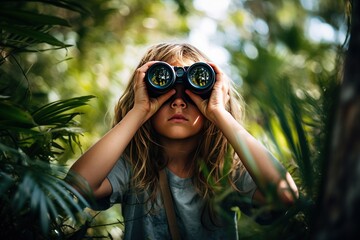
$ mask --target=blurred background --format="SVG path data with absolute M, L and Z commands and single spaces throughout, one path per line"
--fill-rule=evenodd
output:
M 312 207 L 318 196 L 329 128 L 329 123 L 338 94 L 344 54 L 347 46 L 349 13 L 349 2 L 328 0 L 268 0 L 222 0 L 162 0 L 144 1 L 134 0 L 40 1 L 1 1 L 0 19 L 1 39 L 0 91 L 2 106 L 1 133 L 2 167 L 15 163 L 3 153 L 10 150 L 6 146 L 48 163 L 69 167 L 85 150 L 110 129 L 114 107 L 137 64 L 149 46 L 164 41 L 191 43 L 204 52 L 229 75 L 236 84 L 246 103 L 246 128 L 269 148 L 293 175 L 302 193 L 302 200 L 287 217 L 287 223 L 273 227 L 267 237 L 283 232 L 294 239 L 304 239 L 309 234 Z M 95 97 L 85 100 L 78 106 L 80 110 L 71 116 L 72 130 L 64 133 L 63 138 L 55 139 L 55 133 L 48 137 L 54 139 L 42 154 L 48 157 L 42 158 L 30 151 L 40 140 L 33 135 L 34 126 L 39 126 L 39 120 L 31 125 L 39 108 L 49 103 L 91 95 Z M 97 234 L 114 239 L 120 239 L 122 224 L 108 224 L 122 220 L 120 206 L 115 206 L 108 211 L 99 213 L 90 224 L 98 228 L 74 224 L 74 231 L 80 229 L 92 236 Z M 251 225 L 242 237 L 251 240 L 254 232 L 258 234 L 256 239 L 266 239 L 265 235 L 259 234 L 264 230 L 254 223 L 246 223 Z M 3 182 L 3 193 L 8 193 L 9 199 L 19 191 L 20 177 L 8 186 Z M 19 111 L 32 119 L 30 125 L 20 125 L 27 121 L 7 113 Z M 44 129 L 51 132 L 53 124 L 44 124 L 36 130 L 38 135 L 44 136 Z M 2 226 L 8 226 L 11 218 L 3 214 Z M 69 147 L 72 141 L 82 148 Z M 4 171 L 9 176 L 13 174 L 12 169 Z M 15 127 L 8 122 L 19 122 Z M 32 194 L 20 192 L 30 198 Z M 20 207 L 32 207 L 23 203 Z M 54 146 L 58 150 L 52 155 Z

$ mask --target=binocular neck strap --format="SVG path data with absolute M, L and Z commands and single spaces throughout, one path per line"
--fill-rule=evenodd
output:
M 160 170 L 159 175 L 160 188 L 162 196 L 168 223 L 171 235 L 173 240 L 179 240 L 181 239 L 176 220 L 176 218 L 172 197 L 168 183 L 166 171 L 167 170 L 164 169 Z

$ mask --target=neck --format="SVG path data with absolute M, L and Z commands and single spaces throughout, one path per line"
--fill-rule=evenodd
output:
M 178 176 L 184 178 L 192 176 L 193 169 L 195 162 L 194 158 L 196 149 L 198 144 L 198 138 L 194 139 L 186 139 L 182 140 L 166 139 L 162 139 L 163 155 L 164 159 L 167 160 L 167 165 L 168 169 Z

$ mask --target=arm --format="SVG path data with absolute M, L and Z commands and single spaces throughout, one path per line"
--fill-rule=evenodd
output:
M 240 125 L 232 116 L 228 111 L 220 111 L 215 114 L 216 118 L 215 123 L 223 133 L 236 152 L 251 175 L 256 181 L 260 189 L 266 188 L 268 184 L 275 184 L 277 187 L 277 192 L 279 197 L 285 204 L 289 204 L 293 202 L 293 193 L 297 194 L 297 188 L 292 178 L 288 172 L 285 173 L 285 179 L 279 168 L 276 167 L 276 163 L 267 149 Z M 264 198 L 260 191 L 257 190 L 254 197 L 256 201 L 263 202 Z
M 85 179 L 94 193 L 95 197 L 103 197 L 111 194 L 112 189 L 106 178 L 112 168 L 123 152 L 133 136 L 142 123 L 142 116 L 141 112 L 132 109 L 123 119 L 122 121 L 113 128 L 95 144 L 78 159 L 70 169 L 70 171 L 77 173 Z
M 295 200 L 293 192 L 297 196 L 298 192 L 297 188 L 292 178 L 287 171 L 283 175 L 275 165 L 280 165 L 272 156 L 264 146 L 259 142 L 238 123 L 230 113 L 226 110 L 225 106 L 229 99 L 229 83 L 224 75 L 216 65 L 210 63 L 216 73 L 216 81 L 211 96 L 209 100 L 204 100 L 189 91 L 186 92 L 195 103 L 203 114 L 219 128 L 232 146 L 239 157 L 250 174 L 255 180 L 260 190 L 265 188 L 270 184 L 274 184 L 277 188 L 278 197 L 286 204 L 292 203 Z M 261 191 L 257 190 L 254 195 L 254 199 L 260 202 L 264 202 L 264 197 Z
M 155 99 L 149 99 L 144 81 L 144 77 L 147 70 L 154 62 L 148 62 L 136 70 L 134 79 L 135 83 L 134 87 L 135 95 L 135 102 L 133 107 L 125 116 L 121 121 L 80 157 L 70 169 L 70 171 L 80 175 L 82 177 L 87 181 L 96 198 L 100 198 L 110 195 L 112 191 L 110 184 L 106 177 L 122 154 L 129 143 L 137 131 L 159 108 L 175 91 L 171 91 Z

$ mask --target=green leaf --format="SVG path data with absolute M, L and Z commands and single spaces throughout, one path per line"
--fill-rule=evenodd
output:
M 82 206 L 81 207 L 85 206 L 89 206 L 89 201 L 84 198 L 82 194 L 81 194 L 72 186 L 65 181 L 64 180 L 60 180 L 59 183 L 65 188 L 73 194 L 77 198 L 79 202 L 78 201 L 78 206 Z M 88 189 L 81 189 L 87 194 L 89 198 L 90 196 L 90 188 Z M 82 208 L 77 209 L 80 210 L 82 210 Z
M 35 124 L 33 119 L 30 113 L 10 103 L 0 101 L 0 126 L 2 127 L 13 126 L 17 126 L 23 124 L 27 126 L 34 126 Z
M 15 210 L 20 211 L 24 208 L 25 204 L 29 199 L 34 188 L 35 184 L 34 178 L 29 175 L 30 174 L 25 174 L 25 175 L 22 180 L 22 181 L 18 187 L 17 191 L 14 196 L 14 200 L 12 204 L 13 204 Z
M 44 183 L 43 186 L 48 192 L 52 194 L 53 200 L 52 199 L 53 202 L 58 204 L 58 205 L 70 218 L 75 219 L 76 219 L 75 215 L 73 214 L 72 210 L 69 206 L 67 199 L 69 194 L 65 191 L 59 191 L 59 186 L 58 186 L 51 181 L 50 182 Z
M 55 206 L 53 202 L 53 191 L 56 191 L 51 188 L 47 188 L 46 190 L 47 190 L 49 195 L 51 196 L 47 197 L 46 198 L 46 203 L 48 206 L 50 216 L 52 219 L 56 219 L 59 215 L 58 211 L 57 211 Z
M 59 46 L 64 47 L 62 48 L 73 46 L 64 43 L 60 41 L 51 35 L 47 33 L 39 31 L 39 30 L 30 29 L 27 27 L 16 26 L 14 25 L 0 24 L 0 29 L 7 32 L 15 34 L 19 36 L 26 37 L 30 39 L 31 40 L 35 40 L 35 42 L 40 43 L 47 43 L 54 46 Z
M 61 100 L 49 103 L 38 109 L 33 112 L 32 115 L 36 123 L 40 125 L 48 125 L 56 123 L 67 123 L 71 119 L 81 113 L 65 113 L 71 110 L 86 105 L 88 101 L 95 96 L 81 96 L 83 97 L 78 97 L 65 100 Z
M 52 142 L 52 147 L 53 147 L 59 150 L 63 151 L 66 149 L 64 148 L 60 145 L 55 142 Z
M 87 202 L 76 190 L 63 180 L 55 178 L 56 177 L 50 176 L 49 175 L 50 178 L 48 182 L 48 187 L 50 187 L 56 190 L 55 196 L 55 200 L 59 202 L 67 213 L 72 212 L 72 209 L 76 209 L 76 211 L 81 212 L 83 211 L 83 206 L 88 203 Z M 70 190 L 79 200 L 79 202 L 75 201 L 75 200 L 68 190 Z M 72 214 L 68 216 L 70 216 L 74 219 L 76 219 L 74 214 L 70 213 Z M 58 198 L 62 196 L 60 202 Z
M 26 0 L 29 1 L 38 2 L 47 4 L 59 7 L 60 8 L 62 8 L 85 14 L 90 14 L 90 11 L 86 8 L 83 5 L 85 4 L 81 3 L 80 5 L 78 1 L 66 0 L 55 0 L 57 1 L 51 0 Z M 23 1 L 25 0 L 21 0 Z
M 31 199 L 30 206 L 32 210 L 32 211 L 36 211 L 39 207 L 42 192 L 39 186 L 36 182 L 36 179 L 32 178 L 34 179 L 34 183 L 33 188 L 31 192 L 31 196 L 30 201 Z
M 293 94 L 290 98 L 291 111 L 293 119 L 294 124 L 296 129 L 299 145 L 298 147 L 298 151 L 301 156 L 301 160 L 299 159 L 298 163 L 300 168 L 302 168 L 301 171 L 304 176 L 304 184 L 310 195 L 312 195 L 312 189 L 314 184 L 313 179 L 313 171 L 312 164 L 310 156 L 310 150 L 306 134 L 303 126 L 301 113 L 302 114 L 301 108 L 298 105 L 294 95 Z
M 42 190 L 39 195 L 40 199 L 38 215 L 39 215 L 41 228 L 44 234 L 47 234 L 49 230 L 50 220 L 50 215 L 47 213 L 49 213 L 47 201 L 47 197 Z
M 12 179 L 8 174 L 7 174 L 3 172 L 0 171 L 0 199 L 14 183 L 13 177 Z
M 6 22 L 12 22 L 17 21 L 21 24 L 26 25 L 58 25 L 70 27 L 69 23 L 64 19 L 57 17 L 49 15 L 47 15 L 25 11 L 19 10 L 15 10 L 4 8 L 0 8 L 0 20 L 5 18 L 5 21 L 9 19 L 11 20 Z

